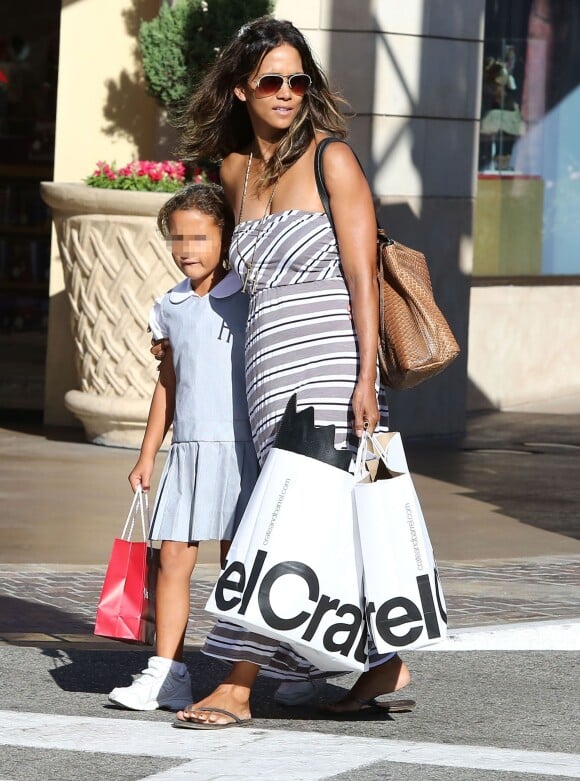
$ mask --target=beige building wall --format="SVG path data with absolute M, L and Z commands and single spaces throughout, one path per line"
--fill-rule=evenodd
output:
M 146 18 L 153 18 L 159 6 L 158 0 L 63 0 L 60 25 L 60 48 L 54 181 L 78 182 L 92 172 L 98 159 L 122 164 L 136 157 L 149 158 L 156 156 L 158 129 L 158 112 L 154 100 L 147 96 L 137 74 L 138 66 L 135 51 L 138 22 L 137 11 Z M 65 295 L 62 268 L 53 231 L 49 294 L 50 300 L 45 392 L 45 423 L 55 425 L 81 425 L 64 407 L 64 393 L 77 387 L 74 350 L 70 327 L 70 309 Z
M 580 285 L 528 286 L 502 285 L 472 288 L 469 336 L 469 373 L 470 383 L 467 401 L 468 409 L 525 409 L 546 408 L 545 402 L 556 402 L 570 396 L 580 396 L 580 346 L 578 320 L 580 309 Z
M 394 238 L 427 253 L 436 297 L 463 349 L 462 355 L 448 371 L 418 389 L 391 394 L 391 425 L 410 435 L 457 436 L 464 431 L 470 276 L 472 257 L 472 221 L 475 187 L 485 0 L 319 0 L 277 0 L 276 15 L 290 19 L 306 33 L 333 85 L 347 98 L 356 115 L 350 122 L 352 143 L 365 168 L 377 198 L 381 223 Z

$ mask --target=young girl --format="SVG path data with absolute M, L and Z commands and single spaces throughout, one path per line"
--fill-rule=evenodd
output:
M 148 491 L 157 453 L 172 422 L 173 439 L 160 481 L 152 518 L 150 538 L 162 541 L 156 599 L 156 652 L 141 675 L 129 686 L 112 690 L 108 700 L 131 710 L 180 709 L 192 701 L 190 676 L 182 659 L 184 638 L 189 612 L 189 581 L 196 562 L 199 540 L 221 540 L 221 556 L 225 555 L 257 477 L 257 461 L 249 424 L 244 375 L 244 340 L 249 303 L 238 276 L 228 268 L 227 256 L 233 228 L 233 215 L 218 185 L 190 185 L 172 197 L 162 208 L 156 224 L 170 244 L 174 261 L 187 278 L 156 301 L 148 320 L 155 339 L 169 338 L 172 349 L 162 361 L 138 462 L 128 477 L 132 488 Z

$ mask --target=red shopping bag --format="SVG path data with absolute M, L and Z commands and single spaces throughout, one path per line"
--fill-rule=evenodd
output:
M 158 550 L 153 548 L 147 541 L 148 517 L 148 506 L 147 495 L 139 489 L 135 494 L 121 537 L 115 538 L 97 608 L 94 634 L 121 640 L 153 645 L 155 633 L 154 601 L 155 583 L 158 566 Z M 137 515 L 139 515 L 144 541 L 131 541 Z

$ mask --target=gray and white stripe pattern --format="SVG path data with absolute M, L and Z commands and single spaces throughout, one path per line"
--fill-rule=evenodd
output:
M 293 210 L 269 214 L 265 219 L 244 221 L 236 226 L 230 253 L 230 261 L 242 279 L 246 276 L 247 269 L 245 264 L 251 263 L 251 278 L 256 280 L 258 290 L 307 281 L 315 281 L 340 276 L 338 252 L 333 232 L 325 214 Z
M 275 436 L 276 424 L 282 415 L 289 397 L 296 392 L 299 407 L 314 405 L 317 425 L 334 424 L 336 428 L 335 447 L 356 449 L 357 444 L 353 434 L 350 401 L 358 373 L 358 348 L 350 310 L 350 299 L 342 274 L 335 238 L 326 214 L 294 210 L 269 215 L 257 233 L 258 221 L 254 220 L 237 225 L 231 252 L 231 263 L 243 279 L 247 272 L 245 262 L 253 261 L 249 276 L 256 287 L 250 305 L 246 342 L 246 382 L 251 428 L 259 460 L 262 464 Z M 388 423 L 386 398 L 382 389 L 378 395 L 381 414 L 379 430 L 386 430 Z
M 335 447 L 357 450 L 357 441 L 353 433 L 350 403 L 358 373 L 358 347 L 350 310 L 350 299 L 343 277 L 335 238 L 326 214 L 292 210 L 269 215 L 264 221 L 254 220 L 241 223 L 236 227 L 230 255 L 232 265 L 243 280 L 250 267 L 248 290 L 252 292 L 246 338 L 246 386 L 252 434 L 259 460 L 262 465 L 275 438 L 277 424 L 292 393 L 297 393 L 297 407 L 314 406 L 316 425 L 335 425 Z M 286 644 L 258 635 L 228 622 L 219 620 L 205 642 L 204 653 L 230 661 L 248 661 L 260 666 L 264 675 L 289 680 L 302 680 L 328 674 L 318 670 Z M 380 422 L 377 431 L 388 429 L 388 411 L 383 389 L 379 393 Z M 386 660 L 369 647 L 372 667 Z
M 322 672 L 301 656 L 289 645 L 268 637 L 263 636 L 224 620 L 219 620 L 208 636 L 203 649 L 203 653 L 228 661 L 247 661 L 259 665 L 263 676 L 279 679 L 301 681 L 321 677 L 328 677 L 328 672 Z

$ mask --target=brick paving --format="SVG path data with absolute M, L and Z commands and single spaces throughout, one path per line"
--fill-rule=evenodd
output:
M 530 583 L 545 584 L 551 587 L 557 584 L 575 586 L 580 585 L 579 577 L 580 569 L 580 557 L 575 556 L 568 559 L 548 557 L 538 557 L 531 560 L 519 560 L 502 562 L 498 565 L 496 560 L 491 566 L 489 562 L 444 564 L 441 568 L 447 580 L 458 580 L 471 579 L 479 581 L 508 581 L 513 579 L 524 580 Z
M 535 559 L 470 563 L 442 563 L 440 568 L 444 591 L 449 611 L 450 626 L 461 627 L 520 621 L 565 619 L 580 618 L 580 555 L 567 558 L 553 557 L 536 557 Z
M 440 570 L 451 624 L 454 628 L 519 621 L 580 618 L 580 555 L 566 558 L 540 557 L 523 560 L 465 562 L 440 562 Z M 104 567 L 67 568 L 38 565 L 0 565 L 0 643 L 93 642 L 105 645 L 110 641 L 93 637 L 92 632 L 95 611 L 104 573 Z M 186 639 L 187 645 L 200 645 L 215 619 L 203 609 L 215 581 L 215 568 L 201 568 L 191 584 L 191 612 Z

